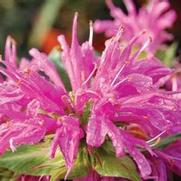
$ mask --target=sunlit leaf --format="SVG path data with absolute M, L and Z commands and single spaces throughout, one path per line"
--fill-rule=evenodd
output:
M 24 174 L 27 175 L 38 176 L 47 175 L 51 176 L 51 181 L 55 181 L 58 179 L 62 179 L 64 178 L 67 171 L 64 159 L 60 151 L 57 151 L 57 152 L 54 159 L 51 159 L 49 155 L 50 151 L 50 141 L 45 142 L 34 145 L 24 145 L 19 147 L 14 153 L 11 151 L 6 152 L 3 156 L 0 157 L 0 178 L 5 179 L 15 178 L 15 176 Z M 81 146 L 76 160 L 69 176 L 69 178 L 75 178 L 82 177 L 87 175 L 90 169 L 90 163 L 88 158 L 88 154 L 85 148 Z
M 62 166 L 66 167 L 65 166 L 64 160 L 61 154 L 57 153 L 55 158 L 54 159 L 50 159 L 49 155 L 50 147 L 49 143 L 45 142 L 46 143 L 41 143 L 34 145 L 24 145 L 20 147 L 16 150 L 16 152 L 9 151 L 4 154 L 4 155 L 0 157 L 0 168 L 5 168 L 10 170 L 18 174 L 22 174 L 25 173 L 25 174 L 38 176 L 45 175 L 49 175 L 52 171 L 53 170 Z

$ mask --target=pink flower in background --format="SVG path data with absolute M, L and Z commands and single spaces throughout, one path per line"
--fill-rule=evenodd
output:
M 94 30 L 97 32 L 103 32 L 109 37 L 116 34 L 116 33 L 120 27 L 121 26 L 124 30 L 122 38 L 123 41 L 128 41 L 136 34 L 143 30 L 145 30 L 149 33 L 152 38 L 152 42 L 150 46 L 149 47 L 149 51 L 153 52 L 157 50 L 160 46 L 164 42 L 172 39 L 172 35 L 165 31 L 166 29 L 171 27 L 176 19 L 176 15 L 175 11 L 171 10 L 170 9 L 170 5 L 168 1 L 166 0 L 152 0 L 148 1 L 148 4 L 142 7 L 137 11 L 135 4 L 134 6 L 134 1 L 130 0 L 124 0 L 128 13 L 128 14 L 124 13 L 124 11 L 117 7 L 112 3 L 112 0 L 106 0 L 108 6 L 110 10 L 110 13 L 113 18 L 113 20 L 97 20 L 94 24 Z M 138 44 L 142 44 L 144 42 L 144 38 L 139 40 Z
M 67 91 L 58 75 L 54 66 L 47 56 L 35 49 L 30 50 L 30 54 L 33 58 L 29 63 L 25 58 L 18 67 L 16 64 L 15 48 L 12 42 L 7 41 L 5 61 L 1 61 L 0 71 L 2 75 L 0 86 L 0 123 L 0 144 L 5 146 L 1 147 L 0 153 L 4 153 L 9 148 L 15 151 L 17 145 L 28 144 L 35 144 L 44 138 L 47 134 L 54 134 L 50 155 L 53 157 L 59 147 L 66 161 L 67 171 L 66 178 L 70 172 L 73 166 L 78 153 L 79 146 L 82 140 L 86 141 L 87 147 L 91 150 L 97 147 L 101 147 L 105 140 L 109 139 L 112 143 L 115 149 L 116 156 L 121 157 L 127 154 L 136 162 L 141 176 L 144 180 L 153 176 L 149 157 L 140 150 L 144 149 L 151 158 L 161 155 L 156 153 L 152 148 L 153 141 L 181 132 L 180 102 L 172 95 L 178 92 L 160 90 L 160 80 L 172 73 L 171 69 L 167 68 L 149 52 L 143 58 L 141 54 L 150 43 L 150 36 L 144 31 L 140 32 L 124 45 L 121 44 L 122 34 L 122 30 L 106 42 L 106 48 L 100 57 L 97 57 L 92 46 L 92 30 L 90 33 L 90 37 L 89 41 L 79 45 L 77 38 L 77 13 L 74 18 L 72 32 L 72 45 L 69 47 L 63 35 L 59 35 L 58 39 L 62 47 L 62 60 L 69 77 L 72 88 L 72 91 Z M 137 50 L 133 49 L 140 40 L 144 41 Z M 100 178 L 96 173 L 91 172 L 90 177 Z M 87 108 L 90 113 L 84 117 L 84 114 Z M 109 178 L 103 178 L 103 180 L 109 180 Z M 38 71 L 43 71 L 43 75 Z M 180 174 L 181 170 L 177 169 Z

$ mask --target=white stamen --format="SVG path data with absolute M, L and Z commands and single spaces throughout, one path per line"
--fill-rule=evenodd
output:
M 112 82 L 111 85 L 112 86 L 113 86 L 120 74 L 121 73 L 125 66 L 125 63 L 119 70 Z
M 93 25 L 92 21 L 90 21 L 89 26 L 89 43 L 92 47 L 93 39 Z
M 137 51 L 136 52 L 132 57 L 131 59 L 134 59 L 139 56 L 142 51 L 143 53 L 143 49 L 144 50 L 148 47 L 152 40 L 151 36 L 149 36 L 147 41 L 143 44 L 141 48 Z
M 66 181 L 70 173 L 72 168 L 69 168 L 67 171 L 66 176 L 65 174 L 64 180 Z
M 157 139 L 167 131 L 165 130 L 163 131 L 162 132 L 151 139 L 146 142 L 149 143 L 150 143 L 156 140 Z
M 97 68 L 97 66 L 95 65 L 93 70 L 92 71 L 89 75 L 87 79 L 84 81 L 82 85 L 85 86 L 83 85 L 87 84 L 87 82 L 91 79 L 95 72 Z
M 178 87 L 177 83 L 177 79 L 176 76 L 173 76 L 172 81 L 172 91 L 177 91 Z
M 17 151 L 16 150 L 16 148 L 13 143 L 13 141 L 12 137 L 9 141 L 10 148 L 12 151 L 13 152 Z

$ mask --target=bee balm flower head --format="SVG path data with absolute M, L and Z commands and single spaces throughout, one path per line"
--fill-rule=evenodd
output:
M 72 89 L 71 91 L 67 91 L 60 78 L 58 78 L 56 70 L 46 55 L 35 49 L 31 49 L 32 61 L 26 66 L 18 67 L 11 63 L 6 56 L 0 71 L 7 78 L 0 85 L 0 111 L 1 117 L 0 136 L 1 150 L 2 154 L 9 148 L 15 151 L 16 146 L 23 144 L 35 144 L 44 138 L 45 135 L 54 134 L 50 154 L 53 158 L 59 147 L 65 159 L 67 170 L 66 178 L 73 167 L 79 150 L 79 146 L 81 142 L 86 143 L 86 147 L 90 152 L 94 149 L 102 146 L 105 141 L 110 141 L 115 149 L 115 156 L 120 157 L 128 155 L 135 161 L 139 169 L 140 175 L 143 179 L 147 179 L 152 173 L 150 162 L 142 151 L 144 149 L 151 157 L 155 156 L 155 152 L 151 148 L 150 142 L 160 136 L 165 137 L 171 134 L 175 134 L 181 130 L 180 113 L 180 106 L 171 93 L 159 89 L 158 84 L 161 78 L 169 74 L 171 70 L 165 67 L 155 58 L 150 54 L 140 59 L 140 53 L 150 44 L 150 38 L 144 31 L 134 37 L 125 45 L 121 45 L 122 30 L 106 42 L 106 47 L 101 57 L 96 57 L 91 43 L 92 33 L 89 41 L 79 45 L 77 37 L 77 13 L 74 18 L 72 32 L 72 43 L 70 48 L 61 34 L 58 38 L 63 50 L 62 55 L 63 63 L 69 77 Z M 132 48 L 140 38 L 146 40 L 136 51 Z M 9 58 L 14 56 L 13 46 L 8 46 L 7 52 L 10 52 Z M 40 70 L 44 72 L 45 76 L 39 73 Z
M 123 41 L 129 41 L 134 35 L 143 30 L 144 30 L 148 31 L 153 41 L 151 45 L 149 47 L 149 51 L 153 52 L 160 48 L 160 45 L 166 41 L 172 39 L 172 35 L 166 32 L 165 29 L 170 28 L 175 20 L 176 18 L 176 13 L 172 10 L 170 10 L 170 6 L 168 1 L 166 0 L 150 0 L 147 5 L 142 7 L 137 11 L 137 10 L 134 4 L 134 1 L 130 0 L 124 0 L 128 13 L 129 14 L 126 14 L 119 8 L 115 6 L 112 2 L 112 0 L 106 0 L 108 6 L 110 10 L 110 13 L 113 18 L 113 20 L 97 20 L 94 25 L 94 28 L 96 32 L 103 32 L 109 37 L 116 34 L 116 33 L 121 25 L 124 29 L 124 32 L 122 38 Z M 137 44 L 143 43 L 144 39 L 140 39 L 140 40 Z

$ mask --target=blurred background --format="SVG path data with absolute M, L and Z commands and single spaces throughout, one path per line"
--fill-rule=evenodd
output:
M 66 38 L 70 43 L 71 37 L 71 31 L 72 19 L 75 11 L 79 11 L 79 37 L 80 41 L 85 41 L 88 37 L 89 25 L 89 20 L 102 19 L 110 19 L 109 12 L 105 4 L 104 0 L 0 0 L 0 54 L 3 54 L 3 49 L 7 35 L 11 35 L 16 41 L 18 46 L 18 56 L 28 56 L 28 50 L 32 47 L 36 47 L 45 52 L 49 53 L 52 48 L 58 44 L 57 39 L 57 35 L 62 34 L 66 34 Z M 181 37 L 181 21 L 180 0 L 170 0 L 172 8 L 176 10 L 177 14 L 177 20 L 174 25 L 169 31 L 173 33 L 175 38 L 174 40 L 178 42 L 180 47 Z M 95 47 L 98 51 L 104 49 L 104 44 L 105 38 L 103 34 L 94 34 L 94 40 L 96 40 L 94 44 Z M 124 5 L 121 0 L 114 0 L 113 2 L 117 5 L 123 9 L 125 9 Z M 135 3 L 138 8 L 143 4 L 146 3 L 146 0 L 135 0 Z M 176 53 L 179 54 L 180 48 L 178 48 Z

